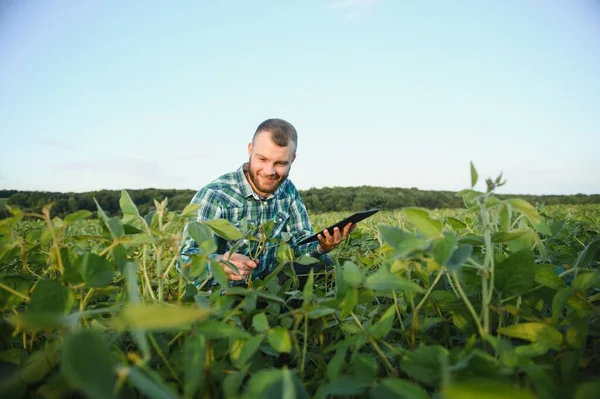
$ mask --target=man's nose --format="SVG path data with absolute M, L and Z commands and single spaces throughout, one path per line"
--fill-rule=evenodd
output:
M 267 163 L 265 166 L 265 173 L 268 175 L 273 175 L 277 172 L 275 172 L 275 168 L 273 164 Z

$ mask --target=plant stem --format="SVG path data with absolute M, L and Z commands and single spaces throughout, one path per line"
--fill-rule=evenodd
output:
M 482 338 L 486 335 L 485 334 L 478 316 L 475 311 L 471 303 L 464 292 L 461 285 L 456 272 L 452 271 L 452 277 L 454 278 L 456 286 L 460 295 L 474 319 L 479 333 Z
M 30 301 L 30 298 L 27 296 L 11 288 L 0 282 L 0 288 L 1 288 L 11 293 L 12 294 L 17 296 L 28 302 Z

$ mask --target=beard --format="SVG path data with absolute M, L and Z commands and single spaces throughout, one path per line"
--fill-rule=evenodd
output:
M 268 176 L 261 174 L 253 169 L 251 160 L 249 160 L 248 165 L 247 175 L 251 182 L 254 187 L 262 193 L 272 194 L 280 187 L 283 182 L 287 179 L 289 172 L 282 176 L 278 174 L 275 174 Z

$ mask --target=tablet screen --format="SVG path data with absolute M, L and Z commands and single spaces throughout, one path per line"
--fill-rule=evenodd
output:
M 371 209 L 357 212 L 350 216 L 334 224 L 327 228 L 330 234 L 333 234 L 334 228 L 337 227 L 342 228 L 349 223 L 357 223 L 362 220 L 378 212 L 381 209 Z M 311 236 L 297 243 L 299 245 L 311 242 L 319 240 L 318 239 L 317 235 L 322 233 L 324 229 Z

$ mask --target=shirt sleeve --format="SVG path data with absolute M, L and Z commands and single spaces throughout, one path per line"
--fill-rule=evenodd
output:
M 304 255 L 309 255 L 313 256 L 317 251 L 318 242 L 313 242 L 300 245 L 295 244 L 314 234 L 307 210 L 298 192 L 294 188 L 291 198 L 291 202 L 289 208 L 289 232 L 291 236 L 290 243 L 296 257 Z

